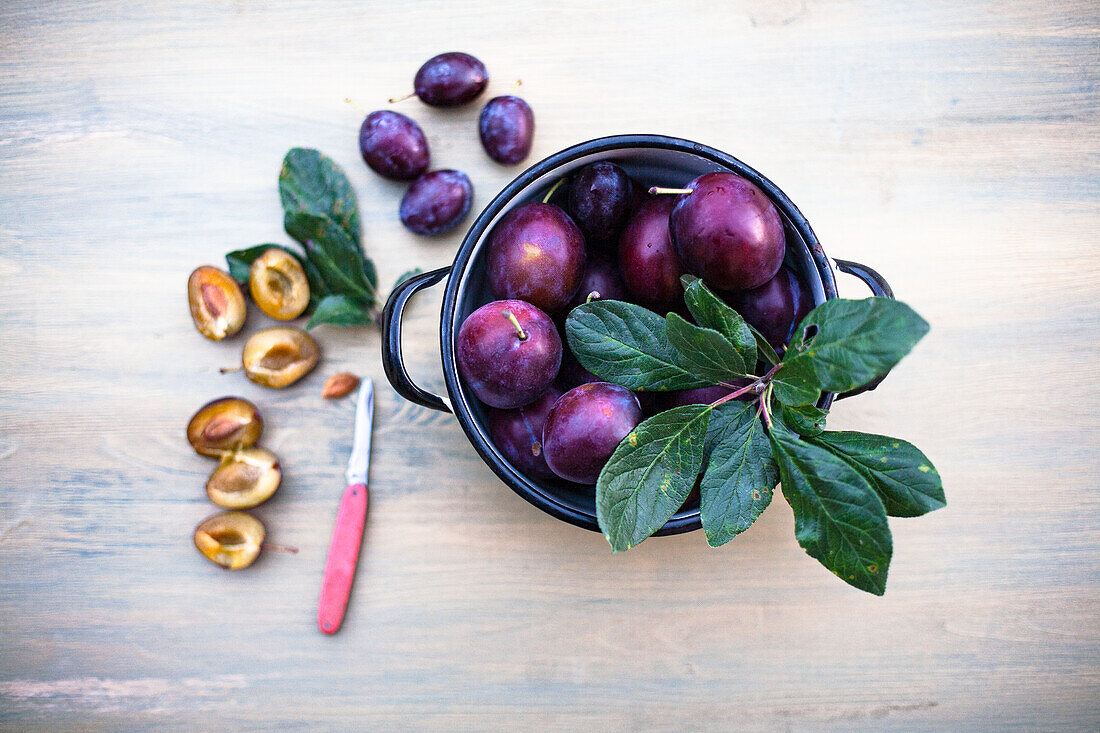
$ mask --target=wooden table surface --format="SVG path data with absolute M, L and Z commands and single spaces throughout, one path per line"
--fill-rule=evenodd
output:
M 1095 729 L 1100 726 L 1099 375 L 1100 11 L 1093 2 L 763 2 L 270 3 L 246 2 L 4 2 L 0 18 L 0 726 L 11 729 L 598 729 L 926 730 Z M 942 472 L 950 506 L 921 519 L 891 520 L 896 546 L 886 597 L 870 597 L 835 580 L 795 544 L 790 510 L 778 501 L 746 535 L 715 551 L 698 534 L 658 539 L 614 557 L 602 537 L 548 518 L 508 490 L 477 457 L 453 417 L 406 404 L 384 382 L 376 328 L 318 328 L 322 366 L 288 391 L 269 391 L 217 370 L 237 359 L 242 339 L 216 344 L 198 337 L 187 313 L 184 280 L 197 264 L 221 264 L 224 251 L 266 241 L 285 242 L 275 183 L 281 157 L 291 145 L 317 146 L 345 167 L 360 197 L 366 246 L 387 284 L 408 267 L 441 267 L 452 260 L 462 233 L 427 241 L 403 232 L 396 211 L 402 188 L 370 173 L 357 155 L 358 112 L 344 97 L 372 110 L 406 89 L 422 60 L 455 47 L 481 56 L 493 74 L 490 93 L 506 93 L 518 77 L 539 121 L 532 162 L 568 145 L 606 134 L 653 131 L 698 140 L 736 155 L 774 179 L 806 213 L 830 255 L 870 263 L 933 325 L 930 335 L 875 393 L 838 404 L 829 424 L 901 436 L 922 447 Z M 197 406 L 224 393 L 252 398 L 268 417 L 263 443 L 282 458 L 286 478 L 275 499 L 258 509 L 272 541 L 300 547 L 299 555 L 268 553 L 244 573 L 220 572 L 192 548 L 192 527 L 213 510 L 202 489 L 212 463 L 191 452 L 182 431 Z M 346 627 L 332 639 L 314 628 L 319 581 L 351 439 L 353 400 L 321 401 L 322 380 L 343 369 L 374 377 L 378 388 L 371 513 Z M 476 142 L 477 106 L 441 112 L 411 100 L 398 106 L 425 126 L 436 166 L 464 169 L 475 183 L 475 213 L 518 171 L 491 164 Z M 413 303 L 405 349 L 416 379 L 439 388 L 438 289 Z M 863 287 L 843 277 L 843 294 L 862 298 Z M 269 324 L 254 310 L 247 332 Z

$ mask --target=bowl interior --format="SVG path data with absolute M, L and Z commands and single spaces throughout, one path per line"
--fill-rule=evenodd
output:
M 731 159 L 727 164 L 690 150 L 642 146 L 604 148 L 590 153 L 579 152 L 538 174 L 539 164 L 516 180 L 531 179 L 511 192 L 507 190 L 485 210 L 470 232 L 476 237 L 465 258 L 460 253 L 450 286 L 455 288 L 455 306 L 451 320 L 442 324 L 443 337 L 451 342 L 444 347 L 444 352 L 454 354 L 454 340 L 463 321 L 473 310 L 495 299 L 488 287 L 484 263 L 489 235 L 497 222 L 515 206 L 541 199 L 553 184 L 586 164 L 600 160 L 613 160 L 644 186 L 682 186 L 700 174 L 716 171 L 733 171 L 754 179 L 759 175 Z M 468 408 L 472 425 L 464 425 L 473 443 L 502 478 L 518 490 L 532 492 L 542 497 L 564 519 L 591 529 L 596 527 L 594 487 L 563 481 L 533 481 L 517 471 L 491 441 L 487 427 L 486 408 L 466 390 L 455 372 L 454 379 L 449 378 L 456 415 Z M 816 305 L 826 300 L 824 286 L 808 244 L 793 224 L 785 203 L 772 196 L 783 219 L 787 238 L 786 262 L 799 273 L 812 289 Z M 698 528 L 698 505 L 681 509 L 666 526 L 670 532 Z M 456 385 L 460 394 L 453 394 Z

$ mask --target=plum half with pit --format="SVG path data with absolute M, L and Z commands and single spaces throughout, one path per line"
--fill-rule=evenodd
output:
M 561 478 L 581 484 L 594 484 L 607 461 L 621 442 L 643 420 L 642 408 L 634 393 L 618 385 L 605 382 L 593 382 L 576 387 L 563 395 L 550 411 L 544 431 L 543 451 L 549 468 Z
M 224 397 L 211 401 L 204 405 L 193 415 L 188 424 L 186 432 L 188 441 L 197 453 L 207 456 L 221 457 L 228 453 L 250 447 L 258 441 L 262 433 L 264 424 L 261 414 L 255 405 L 247 400 L 237 397 Z
M 521 407 L 534 401 L 551 385 L 557 374 L 561 362 L 562 344 L 554 323 L 544 312 L 527 302 L 513 299 L 491 302 L 477 309 L 466 318 L 459 330 L 456 345 L 456 359 L 460 374 L 477 398 L 491 407 L 509 409 Z
M 719 172 L 704 174 L 685 185 L 692 192 L 679 195 L 670 216 L 671 240 L 687 272 L 703 279 L 709 285 L 720 290 L 744 290 L 763 285 L 777 273 L 784 259 L 785 239 L 783 225 L 776 207 L 760 189 L 748 180 L 736 174 Z
M 672 244 L 669 232 L 669 217 L 676 202 L 672 196 L 655 196 L 646 201 L 629 220 L 619 239 L 618 256 L 619 269 L 627 289 L 641 305 L 659 313 L 683 309 L 683 289 L 680 277 L 685 273 L 680 258 Z
M 428 169 L 430 161 L 429 147 L 423 132 L 417 123 L 405 115 L 389 110 L 381 110 L 370 113 L 361 125 L 359 136 L 360 152 L 367 165 L 378 174 L 388 179 L 401 181 L 414 180 Z
M 479 136 L 483 147 L 491 159 L 503 165 L 513 165 L 525 159 L 531 150 L 535 126 L 533 111 L 526 101 L 516 96 L 506 95 L 495 97 L 488 101 L 482 109 L 479 118 Z
M 243 327 L 246 315 L 246 305 L 243 294 L 237 282 L 227 272 L 209 265 L 196 268 L 189 277 L 188 286 L 188 297 L 190 310 L 196 329 L 207 339 L 219 341 L 235 334 Z
M 252 447 L 235 451 L 222 457 L 221 463 L 208 480 L 206 487 L 208 497 L 213 504 L 230 509 L 242 509 L 254 507 L 269 499 L 276 492 L 281 480 L 281 469 L 277 456 L 264 448 Z
M 582 168 L 574 175 L 570 185 L 567 206 L 568 211 L 589 242 L 595 245 L 604 246 L 613 244 L 630 214 L 635 196 L 635 184 L 623 168 L 609 161 L 598 161 Z
M 487 264 L 487 279 L 496 298 L 525 300 L 550 315 L 567 306 L 580 287 L 586 262 L 585 238 L 570 217 L 558 206 L 542 203 L 529 203 L 513 209 L 495 227 L 490 237 Z
M 747 322 L 757 329 L 778 352 L 782 353 L 791 337 L 793 330 L 814 307 L 812 293 L 798 274 L 784 265 L 776 275 L 764 284 L 756 288 L 725 294 L 726 299 L 742 316 Z
M 471 207 L 473 190 L 469 178 L 460 171 L 447 169 L 434 171 L 420 176 L 408 189 L 401 200 L 399 210 L 400 218 L 404 226 L 413 233 L 424 236 L 433 236 L 447 232 L 458 226 L 468 213 Z
M 493 442 L 519 472 L 530 478 L 543 479 L 552 478 L 556 475 L 548 468 L 543 452 L 543 431 L 550 410 L 564 392 L 552 385 L 538 398 L 526 406 L 510 410 L 490 409 L 488 416 L 489 429 Z

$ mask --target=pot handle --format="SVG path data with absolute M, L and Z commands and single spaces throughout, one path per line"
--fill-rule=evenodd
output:
M 891 298 L 895 297 L 892 288 L 882 275 L 868 266 L 856 262 L 836 259 L 834 262 L 840 271 L 854 276 L 863 281 L 875 296 Z
M 450 266 L 413 276 L 398 285 L 391 293 L 383 309 L 381 323 L 381 347 L 383 367 L 388 381 L 397 393 L 408 401 L 429 408 L 446 412 L 452 411 L 444 398 L 426 391 L 413 383 L 404 365 L 401 346 L 401 325 L 404 310 L 410 298 L 421 290 L 436 284 L 448 276 L 451 270 Z
M 857 262 L 835 259 L 834 262 L 840 271 L 858 278 L 870 289 L 874 296 L 890 298 L 895 298 L 892 288 L 882 275 L 872 268 Z M 854 396 L 865 392 L 874 390 L 886 377 L 887 373 L 856 389 L 836 395 L 837 400 Z

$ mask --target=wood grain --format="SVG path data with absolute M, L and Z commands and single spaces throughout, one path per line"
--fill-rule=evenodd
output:
M 0 14 L 0 726 L 14 730 L 307 729 L 1095 730 L 1100 724 L 1100 516 L 1095 457 L 1100 445 L 1100 253 L 1099 10 L 1094 2 L 623 2 L 143 2 L 4 2 Z M 739 156 L 779 183 L 809 218 L 830 255 L 870 263 L 932 324 L 932 333 L 877 392 L 837 405 L 830 424 L 899 435 L 921 446 L 940 467 L 950 506 L 923 519 L 893 521 L 896 549 L 887 596 L 876 600 L 839 584 L 798 548 L 782 501 L 732 545 L 711 552 L 698 534 L 657 540 L 613 557 L 602 538 L 548 518 L 508 491 L 478 458 L 452 418 L 405 404 L 384 385 L 376 329 L 319 329 L 323 365 L 294 389 L 273 393 L 216 370 L 236 360 L 241 341 L 213 345 L 194 333 L 183 300 L 187 272 L 235 247 L 285 239 L 274 182 L 282 154 L 292 145 L 318 146 L 346 167 L 360 196 L 367 246 L 386 284 L 409 267 L 437 268 L 451 261 L 461 234 L 423 241 L 402 231 L 395 212 L 402 188 L 371 175 L 357 158 L 358 113 L 406 90 L 424 58 L 455 47 L 481 56 L 493 74 L 490 93 L 506 93 L 518 77 L 539 121 L 532 161 L 575 142 L 615 132 L 661 132 L 701 141 Z M 191 528 L 211 510 L 201 489 L 212 464 L 189 451 L 182 428 L 199 404 L 227 392 L 256 400 L 269 420 L 263 443 L 280 455 L 287 477 L 276 498 L 258 510 L 273 541 L 301 547 L 300 555 L 267 554 L 248 572 L 220 573 L 190 546 Z M 346 369 L 379 383 L 371 509 L 358 579 L 343 631 L 328 639 L 314 629 L 319 580 L 351 439 L 352 400 L 321 401 L 323 379 Z M 398 107 L 424 124 L 436 165 L 470 173 L 478 211 L 518 171 L 491 164 L 476 144 L 476 108 L 434 111 L 412 100 Z M 440 387 L 436 332 L 439 292 L 422 295 L 409 312 L 406 353 L 416 379 Z M 253 312 L 246 330 L 267 323 Z

